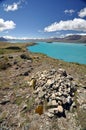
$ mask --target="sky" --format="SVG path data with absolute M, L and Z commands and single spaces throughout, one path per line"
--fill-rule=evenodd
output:
M 0 0 L 0 37 L 2 36 L 6 38 L 20 38 L 24 39 L 29 38 L 45 38 L 58 37 L 62 37 L 74 34 L 77 34 L 86 35 L 86 0 Z

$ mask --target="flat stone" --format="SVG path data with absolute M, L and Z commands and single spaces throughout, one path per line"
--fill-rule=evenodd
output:
M 63 107 L 60 105 L 58 105 L 57 109 L 59 113 L 63 113 Z
M 61 68 L 57 71 L 61 74 L 61 75 L 66 77 L 67 75 L 66 70 L 65 70 Z
M 50 86 L 50 85 L 54 84 L 55 81 L 50 79 L 48 79 L 46 85 Z
M 25 73 L 22 75 L 27 76 L 29 75 L 28 70 L 27 72 L 23 72 Z
M 23 103 L 21 105 L 20 111 L 24 111 L 27 107 L 27 104 Z
M 51 106 L 57 106 L 59 104 L 55 101 L 57 100 L 52 100 L 51 104 L 53 105 Z
M 70 75 L 67 75 L 67 78 L 72 81 L 73 79 L 74 78 Z
M 71 104 L 72 102 L 72 100 L 70 96 L 68 96 L 67 99 L 67 103 Z
M 62 101 L 62 98 L 57 96 L 55 99 L 59 101 Z
M 10 102 L 10 99 L 5 99 L 1 101 L 0 102 L 1 105 L 5 105 Z
M 41 87 L 40 87 L 38 87 L 36 91 L 38 92 L 43 90 L 42 89 Z
M 39 91 L 38 97 L 41 98 L 43 98 L 46 93 L 46 92 L 43 91 Z
M 61 96 L 63 94 L 60 92 L 56 92 L 55 95 L 57 96 Z
M 51 108 L 47 110 L 49 111 L 47 112 L 54 114 L 58 113 L 58 109 L 56 108 Z
M 51 112 L 46 112 L 45 115 L 46 115 L 50 118 L 54 117 L 54 114 L 50 113 Z
M 53 99 L 57 98 L 56 97 L 54 92 L 51 97 Z
M 56 100 L 52 100 L 48 102 L 47 106 L 52 107 L 57 107 L 58 106 L 58 102 L 57 104 Z

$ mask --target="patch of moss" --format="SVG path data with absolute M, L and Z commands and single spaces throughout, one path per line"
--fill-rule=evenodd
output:
M 10 46 L 4 49 L 6 49 L 17 50 L 21 50 L 21 48 L 17 46 Z
M 86 127 L 85 127 L 80 130 L 86 130 Z
M 21 96 L 18 96 L 15 101 L 14 103 L 18 105 L 18 106 L 22 103 L 23 99 Z
M 20 55 L 21 59 L 32 60 L 32 58 L 28 55 L 30 54 L 26 53 L 24 55 L 24 53 Z
M 7 56 L 6 56 L 0 60 L 0 69 L 6 70 L 7 68 L 11 66 L 11 63 L 10 65 L 9 60 Z
M 6 111 L 4 112 L 0 115 L 0 123 L 2 123 L 7 116 L 8 113 Z
M 34 98 L 29 98 L 26 103 L 27 103 L 27 107 L 24 112 L 27 112 L 30 111 L 28 112 L 32 111 L 34 104 L 35 100 L 34 102 Z

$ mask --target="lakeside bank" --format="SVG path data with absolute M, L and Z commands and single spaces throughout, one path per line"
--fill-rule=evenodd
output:
M 82 44 L 78 43 L 80 44 L 76 43 L 69 43 L 55 42 L 51 43 L 43 42 L 36 42 L 38 43 L 34 46 L 28 47 L 27 49 L 33 52 L 42 53 L 47 55 L 51 57 L 52 58 L 58 59 L 61 60 L 68 62 L 73 62 L 82 64 L 86 64 L 86 46 L 85 48 L 84 44 L 80 43 Z

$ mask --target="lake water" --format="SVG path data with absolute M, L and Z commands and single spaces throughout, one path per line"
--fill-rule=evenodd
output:
M 69 43 L 65 43 L 55 42 L 51 43 L 41 42 L 37 42 L 39 43 L 33 46 L 28 47 L 28 51 L 29 50 L 32 52 L 37 52 L 42 53 L 54 58 L 63 60 L 69 62 L 76 62 L 82 64 L 86 64 L 86 44 L 82 43 L 84 44 Z

